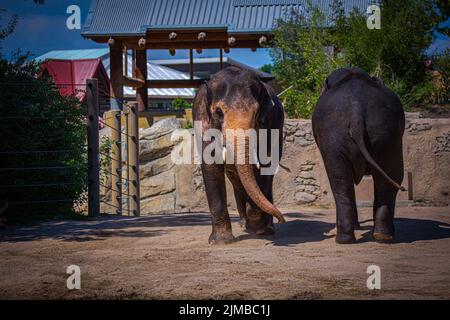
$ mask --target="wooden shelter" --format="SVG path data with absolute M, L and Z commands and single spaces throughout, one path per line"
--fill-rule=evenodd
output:
M 253 50 L 270 45 L 272 37 L 272 30 L 278 19 L 288 18 L 292 10 L 302 11 L 306 5 L 306 0 L 126 0 L 93 0 L 82 35 L 99 43 L 108 43 L 110 48 L 111 76 L 111 109 L 121 109 L 124 85 L 136 88 L 136 98 L 140 111 L 148 108 L 147 88 L 198 88 L 203 80 L 194 79 L 193 49 L 200 53 L 203 49 L 219 49 L 221 61 L 224 53 L 235 48 L 248 48 Z M 190 53 L 190 79 L 182 80 L 147 80 L 147 50 L 166 49 L 173 56 L 177 49 L 188 49 Z M 124 76 L 128 73 L 122 59 L 124 51 L 129 52 L 133 55 L 133 77 Z M 365 11 L 370 0 L 351 1 L 353 5 Z M 316 1 L 314 3 L 320 6 L 323 10 L 328 11 L 332 0 Z M 346 6 L 346 12 L 351 9 Z

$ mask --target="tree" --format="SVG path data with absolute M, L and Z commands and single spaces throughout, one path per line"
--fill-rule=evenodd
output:
M 412 0 L 397 1 L 387 0 L 380 0 L 381 18 L 381 30 L 368 30 L 366 14 L 355 9 L 348 15 L 344 14 L 342 1 L 335 0 L 332 4 L 330 16 L 328 21 L 321 11 L 309 3 L 307 10 L 303 13 L 293 12 L 288 20 L 280 21 L 275 32 L 275 44 L 279 47 L 272 50 L 272 56 L 274 60 L 274 73 L 284 89 L 291 87 L 284 96 L 287 111 L 289 116 L 309 117 L 320 94 L 322 84 L 328 74 L 335 69 L 344 66 L 359 67 L 374 76 L 378 76 L 398 94 L 406 107 L 427 101 L 432 94 L 431 76 L 427 73 L 424 63 L 426 51 L 434 40 L 437 30 L 449 29 L 441 24 L 448 12 L 448 5 L 444 1 Z
M 271 64 L 265 64 L 258 69 L 269 74 L 272 74 L 274 66 Z
M 85 107 L 75 98 L 61 96 L 51 77 L 40 74 L 41 66 L 29 59 L 30 55 L 17 52 L 8 61 L 0 52 L 0 137 L 0 169 L 0 206 L 9 205 L 6 214 L 9 221 L 25 220 L 39 216 L 49 217 L 72 212 L 76 203 L 81 200 L 81 195 L 85 192 L 87 166 L 85 140 Z M 13 32 L 17 21 L 13 19 L 4 28 L 0 28 L 0 42 Z
M 345 61 L 339 56 L 334 55 L 330 46 L 331 38 L 327 28 L 327 18 L 320 10 L 309 3 L 304 12 L 292 11 L 289 20 L 280 20 L 274 32 L 275 46 L 271 51 L 271 55 L 274 62 L 273 72 L 282 88 L 291 88 L 283 94 L 282 99 L 288 116 L 293 117 L 309 118 L 320 95 L 321 89 L 326 78 L 331 71 L 345 65 Z

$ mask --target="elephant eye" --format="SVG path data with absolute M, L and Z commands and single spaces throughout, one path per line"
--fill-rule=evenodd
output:
M 221 119 L 223 119 L 224 115 L 224 114 L 221 108 L 216 108 L 215 112 L 217 116 Z

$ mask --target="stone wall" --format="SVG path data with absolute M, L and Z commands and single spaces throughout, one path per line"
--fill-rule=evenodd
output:
M 141 211 L 143 215 L 147 214 L 171 212 L 187 212 L 204 211 L 208 209 L 200 167 L 196 165 L 173 165 L 170 154 L 175 144 L 171 139 L 173 131 L 181 126 L 178 119 L 168 119 L 158 122 L 149 129 L 141 129 L 140 136 Z M 310 120 L 287 120 L 284 130 L 284 151 L 281 163 L 290 169 L 290 173 L 281 169 L 274 180 L 274 194 L 275 202 L 279 207 L 286 208 L 302 205 L 318 205 L 333 206 L 333 198 L 319 151 L 314 141 Z M 405 172 L 412 172 L 413 199 L 417 201 L 423 201 L 446 205 L 450 203 L 449 191 L 450 187 L 450 119 L 420 119 L 411 114 L 407 119 L 404 144 Z M 366 177 L 357 189 L 358 200 L 372 201 L 372 182 L 370 177 Z M 230 209 L 236 209 L 231 186 L 227 181 L 228 201 Z M 398 199 L 407 199 L 407 193 L 401 193 Z M 405 174 L 404 186 L 408 187 L 407 174 Z

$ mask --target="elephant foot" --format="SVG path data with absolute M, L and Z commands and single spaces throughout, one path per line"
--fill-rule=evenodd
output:
M 378 242 L 384 243 L 388 242 L 392 242 L 394 238 L 394 236 L 393 235 L 388 233 L 376 232 L 374 231 L 372 235 L 373 239 Z
M 356 242 L 356 239 L 354 233 L 350 234 L 339 232 L 338 232 L 335 239 L 335 242 L 339 244 L 352 244 Z
M 394 237 L 394 226 L 392 222 L 388 222 L 379 220 L 375 220 L 374 227 L 372 235 L 373 239 L 378 242 L 389 242 L 393 241 Z
M 234 242 L 236 239 L 231 232 L 223 233 L 212 232 L 210 236 L 208 241 L 210 245 L 219 245 L 228 244 Z

